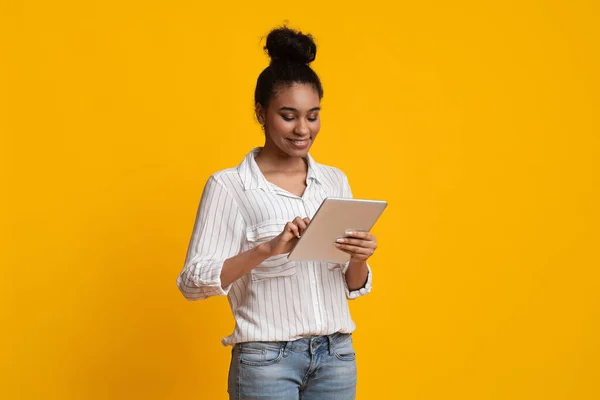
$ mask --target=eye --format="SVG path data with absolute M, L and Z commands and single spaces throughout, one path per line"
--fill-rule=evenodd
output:
M 295 118 L 293 116 L 287 115 L 281 115 L 284 120 L 287 121 L 291 121 Z
M 307 118 L 309 121 L 313 122 L 317 120 L 318 118 L 318 116 L 311 116 Z

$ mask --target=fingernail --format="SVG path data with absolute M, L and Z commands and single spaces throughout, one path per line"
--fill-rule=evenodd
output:
M 339 243 L 335 243 L 335 244 L 337 247 L 341 247 L 342 245 Z
M 354 231 L 348 230 L 350 231 L 346 231 L 345 234 L 348 235 L 353 235 L 354 233 Z
M 336 241 L 336 242 L 341 243 L 345 242 L 345 239 L 341 238 L 338 238 Z

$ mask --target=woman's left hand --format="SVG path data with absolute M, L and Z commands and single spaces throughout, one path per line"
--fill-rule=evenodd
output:
M 343 238 L 337 239 L 335 244 L 337 248 L 351 255 L 351 261 L 355 261 L 362 262 L 367 261 L 368 258 L 373 255 L 377 247 L 376 237 L 370 233 L 365 231 L 356 231 L 352 232 L 346 232 L 346 236 Z

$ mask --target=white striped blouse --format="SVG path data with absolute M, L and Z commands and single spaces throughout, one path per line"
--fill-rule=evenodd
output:
M 177 279 L 178 288 L 188 300 L 201 300 L 212 296 L 227 295 L 235 320 L 234 332 L 222 340 L 223 345 L 232 345 L 239 342 L 256 341 L 289 341 L 308 336 L 332 334 L 336 332 L 351 333 L 356 329 L 350 315 L 347 300 L 369 293 L 371 289 L 371 267 L 368 268 L 368 278 L 364 288 L 350 292 L 346 283 L 345 274 L 348 265 L 323 262 L 296 262 L 287 260 L 286 254 L 271 257 L 225 288 L 221 287 L 220 275 L 224 261 L 280 234 L 286 223 L 298 216 L 312 218 L 325 197 L 353 197 L 346 175 L 339 169 L 317 163 L 308 155 L 307 187 L 301 198 L 267 181 L 254 160 L 261 148 L 254 148 L 238 166 L 217 172 L 208 179 L 202 195 L 183 269 Z

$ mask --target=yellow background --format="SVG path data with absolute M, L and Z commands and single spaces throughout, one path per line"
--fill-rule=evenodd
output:
M 253 117 L 254 80 L 267 62 L 260 39 L 272 28 L 289 18 L 291 26 L 313 33 L 319 44 L 315 68 L 325 84 L 321 131 L 312 153 L 319 162 L 340 167 L 350 178 L 356 197 L 388 199 L 390 205 L 375 231 L 381 246 L 372 260 L 375 287 L 371 295 L 352 303 L 359 372 L 358 399 L 600 399 L 599 190 L 600 108 L 599 9 L 598 1 L 433 1 L 345 3 L 330 2 L 74 1 L 1 1 L 0 6 L 0 86 L 1 272 L 0 397 L 4 399 L 225 399 L 229 351 L 219 341 L 233 329 L 225 297 L 189 304 L 174 284 L 182 265 L 202 187 L 211 172 L 238 164 L 251 147 L 262 145 L 262 133 Z

